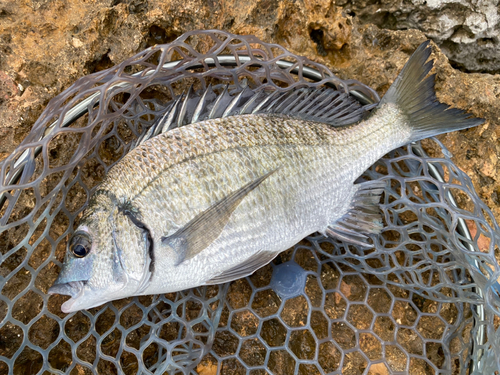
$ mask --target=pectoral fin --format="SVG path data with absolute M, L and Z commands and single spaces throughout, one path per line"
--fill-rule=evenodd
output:
M 202 251 L 218 238 L 229 220 L 230 216 L 236 208 L 247 195 L 256 188 L 267 178 L 277 170 L 276 169 L 260 177 L 228 195 L 218 202 L 192 219 L 191 221 L 172 235 L 161 239 L 163 245 L 167 245 L 174 249 L 178 255 L 177 265 L 181 263 L 185 260 L 191 259 Z

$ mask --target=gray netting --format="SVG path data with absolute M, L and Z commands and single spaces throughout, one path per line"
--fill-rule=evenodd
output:
M 444 373 L 493 373 L 499 368 L 500 348 L 498 326 L 500 311 L 497 289 L 500 231 L 488 207 L 478 198 L 468 177 L 455 166 L 440 143 L 426 141 L 435 157 L 428 156 L 419 144 L 392 152 L 369 169 L 362 178 L 390 180 L 391 190 L 384 194 L 382 207 L 386 225 L 373 250 L 362 249 L 320 236 L 309 237 L 251 276 L 225 285 L 163 295 L 130 298 L 68 315 L 61 313 L 60 306 L 69 297 L 45 294 L 60 270 L 67 240 L 95 188 L 113 164 L 126 154 L 134 141 L 150 127 L 169 104 L 192 84 L 195 90 L 204 89 L 210 82 L 216 90 L 228 82 L 235 93 L 245 85 L 285 91 L 293 87 L 329 85 L 341 90 L 351 89 L 364 104 L 379 99 L 374 92 L 356 81 L 341 81 L 322 65 L 294 55 L 279 46 L 219 31 L 198 31 L 186 33 L 171 44 L 155 46 L 114 67 L 83 78 L 51 101 L 26 138 L 0 165 L 0 323 L 0 373 L 120 373 L 279 374 Z

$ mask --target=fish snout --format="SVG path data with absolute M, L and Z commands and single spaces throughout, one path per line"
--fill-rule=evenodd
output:
M 54 295 L 55 294 L 68 295 L 72 297 L 72 298 L 76 298 L 81 292 L 84 286 L 84 281 L 75 281 L 63 283 L 58 283 L 59 278 L 48 290 L 48 294 Z
M 82 298 L 81 298 L 84 294 L 85 281 L 73 281 L 64 283 L 58 283 L 59 277 L 54 284 L 48 289 L 48 294 L 52 295 L 57 294 L 70 296 L 71 298 L 62 304 L 61 308 L 62 312 L 67 313 L 73 312 L 81 309 L 77 307 L 78 303 Z

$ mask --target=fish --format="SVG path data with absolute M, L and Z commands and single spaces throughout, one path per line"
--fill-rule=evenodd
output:
M 424 42 L 416 50 L 379 103 L 367 108 L 347 94 L 333 89 L 307 88 L 268 92 L 248 88 L 232 94 L 227 87 L 217 95 L 211 87 L 196 95 L 192 88 L 171 103 L 163 116 L 109 172 L 93 194 L 76 230 L 69 240 L 60 274 L 47 293 L 71 296 L 60 308 L 66 313 L 92 308 L 117 299 L 133 296 L 168 293 L 200 286 L 224 283 L 249 275 L 270 262 L 280 253 L 314 232 L 362 246 L 373 247 L 373 237 L 384 228 L 379 205 L 386 183 L 379 181 L 357 181 L 363 172 L 385 154 L 398 147 L 435 135 L 477 126 L 484 121 L 437 101 L 434 89 L 435 76 L 429 74 L 433 66 L 429 42 Z

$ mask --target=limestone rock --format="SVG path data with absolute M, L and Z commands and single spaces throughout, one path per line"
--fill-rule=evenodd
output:
M 348 14 L 355 15 L 362 24 L 374 24 L 382 28 L 396 30 L 419 29 L 429 38 L 436 42 L 454 66 L 462 68 L 468 71 L 496 73 L 500 71 L 500 14 L 498 6 L 498 0 L 413 0 L 384 0 L 375 2 L 368 0 L 355 1 L 351 0 L 340 0 L 335 3 L 341 5 Z

